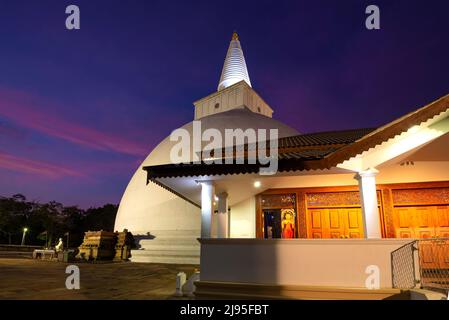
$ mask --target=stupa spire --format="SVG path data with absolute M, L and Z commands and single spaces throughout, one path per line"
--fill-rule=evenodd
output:
M 251 84 L 243 52 L 240 43 L 238 34 L 234 32 L 229 46 L 223 67 L 220 80 L 218 87 L 218 91 L 219 91 L 234 84 L 243 80 L 251 87 Z

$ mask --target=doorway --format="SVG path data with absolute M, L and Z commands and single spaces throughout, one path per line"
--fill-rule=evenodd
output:
M 264 238 L 267 239 L 290 239 L 298 237 L 297 236 L 295 220 L 296 222 L 296 214 L 294 209 L 263 209 L 264 223 Z

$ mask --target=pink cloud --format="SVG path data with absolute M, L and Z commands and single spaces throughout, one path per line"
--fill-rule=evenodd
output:
M 0 168 L 2 168 L 22 173 L 26 173 L 38 175 L 54 179 L 70 176 L 82 177 L 85 176 L 81 173 L 71 169 L 57 165 L 45 162 L 19 157 L 9 154 L 0 151 Z
M 44 110 L 48 103 L 42 99 L 20 91 L 2 88 L 0 88 L 0 115 L 5 117 L 24 127 L 29 128 L 50 136 L 61 139 L 86 147 L 98 150 L 111 151 L 127 154 L 142 156 L 146 154 L 148 148 L 141 144 L 131 140 L 124 138 L 119 134 L 115 134 L 107 133 L 71 122 L 53 113 Z

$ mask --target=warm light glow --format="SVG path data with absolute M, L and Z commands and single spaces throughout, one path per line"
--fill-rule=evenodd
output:
M 392 159 L 421 146 L 441 136 L 449 131 L 449 119 L 447 118 L 427 127 L 417 126 L 413 126 L 407 131 L 389 140 L 342 163 L 337 165 L 337 167 L 356 171 L 360 171 L 370 167 L 375 167 Z
M 215 193 L 213 184 L 210 182 L 202 182 L 201 185 L 202 186 L 201 191 L 201 237 L 204 238 L 211 238 L 211 220 L 213 213 L 213 198 Z
M 412 127 L 409 129 L 410 134 L 411 133 L 415 133 L 419 131 L 420 127 L 421 126 L 416 125 Z
M 259 181 L 255 181 L 254 183 L 254 187 L 259 188 L 261 186 L 261 182 Z
M 218 196 L 215 195 L 214 197 L 215 201 L 218 201 L 219 200 Z
M 25 227 L 23 230 L 25 232 L 29 231 L 27 230 L 29 229 Z

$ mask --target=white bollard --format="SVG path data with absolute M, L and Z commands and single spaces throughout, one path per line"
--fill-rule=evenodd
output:
M 195 271 L 193 275 L 189 278 L 183 287 L 182 290 L 184 294 L 190 297 L 193 297 L 196 289 L 196 287 L 194 283 L 195 282 L 200 280 L 200 273 L 199 271 Z
M 177 296 L 181 296 L 183 295 L 182 290 L 182 288 L 186 282 L 186 273 L 182 272 L 180 272 L 177 274 L 176 281 L 176 290 L 175 295 Z

